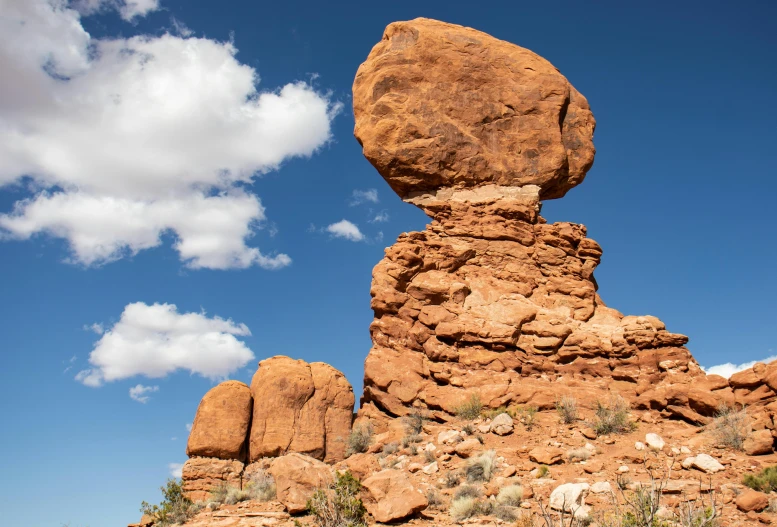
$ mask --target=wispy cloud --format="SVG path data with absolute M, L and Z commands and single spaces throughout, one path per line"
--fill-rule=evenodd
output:
M 184 465 L 183 463 L 169 463 L 168 468 L 172 477 L 180 479 L 182 476 L 182 469 Z
M 739 372 L 752 367 L 758 362 L 767 364 L 773 361 L 777 360 L 777 355 L 771 355 L 763 359 L 751 361 L 739 364 L 735 364 L 730 362 L 717 365 L 702 369 L 708 374 L 716 374 L 728 378 L 735 373 Z M 770 353 L 773 350 L 769 350 Z
M 379 212 L 370 220 L 368 220 L 372 223 L 383 223 L 389 221 L 389 213 L 384 210 L 383 210 Z
M 379 203 L 378 193 L 377 189 L 373 189 L 361 190 L 355 190 L 352 192 L 352 196 L 349 202 L 349 206 L 355 206 L 359 205 L 363 203 Z
M 137 384 L 136 386 L 129 388 L 129 394 L 130 398 L 136 401 L 144 404 L 148 402 L 150 398 L 148 394 L 160 391 L 158 386 L 145 386 L 141 384 Z
M 347 220 L 343 219 L 326 227 L 326 231 L 332 235 L 333 237 L 346 239 L 352 241 L 357 242 L 364 241 L 365 237 L 359 229 L 357 225 Z

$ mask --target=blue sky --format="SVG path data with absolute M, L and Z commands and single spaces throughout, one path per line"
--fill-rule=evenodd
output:
M 0 5 L 0 263 L 3 278 L 0 311 L 3 358 L 0 387 L 5 426 L 0 438 L 0 499 L 8 525 L 102 527 L 137 520 L 140 500 L 156 500 L 172 463 L 184 463 L 187 429 L 200 398 L 221 375 L 249 382 L 258 360 L 278 354 L 331 364 L 345 373 L 359 396 L 368 340 L 370 271 L 399 233 L 424 228 L 426 216 L 398 199 L 363 157 L 352 135 L 350 88 L 356 70 L 389 22 L 425 16 L 471 26 L 530 49 L 550 60 L 589 100 L 597 120 L 597 159 L 585 182 L 562 199 L 545 203 L 542 214 L 551 221 L 583 222 L 605 251 L 596 275 L 605 303 L 627 314 L 656 314 L 672 331 L 690 335 L 689 348 L 703 366 L 745 362 L 777 355 L 772 332 L 777 325 L 777 239 L 775 235 L 777 84 L 777 6 L 772 2 L 556 2 L 552 9 L 539 2 L 340 2 L 336 3 L 187 0 L 86 0 L 53 8 L 44 0 L 1 0 Z

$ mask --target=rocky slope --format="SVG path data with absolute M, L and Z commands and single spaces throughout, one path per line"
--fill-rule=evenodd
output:
M 334 471 L 348 469 L 362 481 L 362 498 L 372 521 L 446 525 L 462 520 L 448 507 L 475 464 L 487 462 L 492 469 L 471 481 L 480 509 L 468 522 L 492 524 L 508 517 L 539 521 L 545 506 L 600 520 L 615 502 L 658 477 L 663 515 L 673 521 L 691 506 L 716 507 L 719 526 L 772 523 L 776 497 L 747 490 L 741 483 L 742 476 L 777 462 L 773 451 L 777 402 L 777 363 L 759 364 L 728 379 L 704 373 L 685 347 L 688 337 L 672 332 L 655 316 L 626 316 L 603 304 L 594 275 L 603 251 L 580 224 L 547 222 L 540 216 L 541 200 L 561 197 L 582 182 L 593 163 L 594 119 L 586 99 L 549 62 L 529 51 L 474 30 L 427 19 L 391 24 L 359 69 L 354 84 L 355 134 L 370 161 L 402 199 L 422 209 L 432 220 L 424 232 L 403 233 L 374 269 L 371 293 L 375 319 L 370 328 L 373 344 L 365 362 L 364 390 L 354 430 L 365 437 L 365 451 L 345 457 L 352 419 L 353 391 L 341 373 L 326 365 L 276 357 L 262 362 L 250 388 L 233 380 L 216 387 L 202 399 L 189 442 L 183 489 L 194 500 L 208 501 L 219 484 L 241 489 L 272 477 L 277 488 L 274 500 L 208 506 L 188 525 L 311 525 L 311 517 L 298 516 L 315 489 L 330 483 Z M 623 428 L 616 433 L 597 426 L 599 405 L 622 402 Z M 578 415 L 565 424 L 555 409 L 561 400 L 577 403 Z M 729 424 L 713 419 L 721 403 L 746 411 L 733 411 Z M 506 505 L 500 490 L 521 485 L 520 497 Z M 745 441 L 738 449 L 720 438 L 728 432 Z

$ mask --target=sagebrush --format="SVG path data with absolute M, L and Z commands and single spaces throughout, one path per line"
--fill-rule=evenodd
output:
M 750 434 L 751 426 L 750 419 L 745 408 L 738 410 L 725 404 L 721 404 L 718 408 L 715 418 L 711 426 L 711 430 L 712 434 L 719 446 L 727 447 L 737 450 L 743 450 L 745 441 Z
M 307 509 L 314 518 L 316 523 L 319 527 L 366 527 L 366 522 L 364 518 L 366 514 L 366 510 L 359 496 L 361 488 L 361 482 L 353 476 L 349 470 L 343 473 L 337 473 L 334 483 L 328 487 L 318 489 L 307 502 Z
M 371 443 L 373 434 L 373 428 L 371 423 L 361 424 L 354 427 L 349 435 L 346 450 L 346 455 L 349 456 L 358 453 L 363 453 L 367 451 Z
M 182 480 L 172 478 L 167 480 L 166 485 L 160 488 L 163 494 L 163 501 L 158 505 L 152 505 L 144 501 L 141 503 L 141 513 L 149 515 L 156 519 L 155 525 L 162 527 L 183 523 L 192 517 L 198 512 L 200 507 L 184 495 L 182 487 Z

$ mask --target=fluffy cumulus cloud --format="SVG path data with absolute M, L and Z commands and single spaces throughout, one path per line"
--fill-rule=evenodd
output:
M 0 237 L 24 240 L 41 233 L 67 240 L 71 251 L 70 261 L 86 265 L 99 265 L 161 244 L 165 233 L 171 234 L 180 257 L 189 267 L 219 269 L 259 266 L 275 270 L 291 263 L 288 255 L 264 254 L 247 242 L 266 223 L 265 208 L 249 187 L 257 175 L 274 170 L 289 158 L 310 156 L 330 139 L 330 122 L 341 106 L 307 83 L 293 82 L 273 91 L 257 91 L 258 72 L 236 60 L 234 44 L 171 34 L 95 40 L 82 28 L 80 16 L 108 6 L 118 8 L 125 18 L 137 17 L 159 7 L 155 0 L 87 0 L 70 4 L 62 0 L 5 0 L 0 25 L 0 148 L 0 187 L 24 185 L 32 193 L 0 216 Z
M 325 230 L 334 237 L 341 238 L 356 242 L 364 241 L 365 237 L 359 229 L 357 225 L 347 220 L 344 219 L 338 222 L 328 225 Z
M 90 368 L 80 371 L 75 378 L 87 386 L 98 387 L 105 383 L 137 376 L 152 378 L 161 378 L 177 370 L 185 370 L 213 380 L 222 379 L 254 359 L 254 353 L 238 337 L 251 335 L 247 326 L 217 317 L 209 317 L 203 313 L 179 313 L 176 306 L 171 304 L 148 304 L 138 302 L 126 306 L 119 320 L 111 328 L 107 328 L 95 345 L 89 357 Z M 134 398 L 132 390 L 140 397 L 144 397 L 151 387 L 139 385 L 130 390 L 130 396 Z
M 735 373 L 750 368 L 758 362 L 766 364 L 777 360 L 777 355 L 773 355 L 760 360 L 747 362 L 739 364 L 727 363 L 717 365 L 704 369 L 707 374 L 716 374 L 728 378 Z
M 148 402 L 150 398 L 148 394 L 156 392 L 159 390 L 159 386 L 145 386 L 141 384 L 137 384 L 136 386 L 130 388 L 129 391 L 130 398 L 136 401 L 144 404 Z

